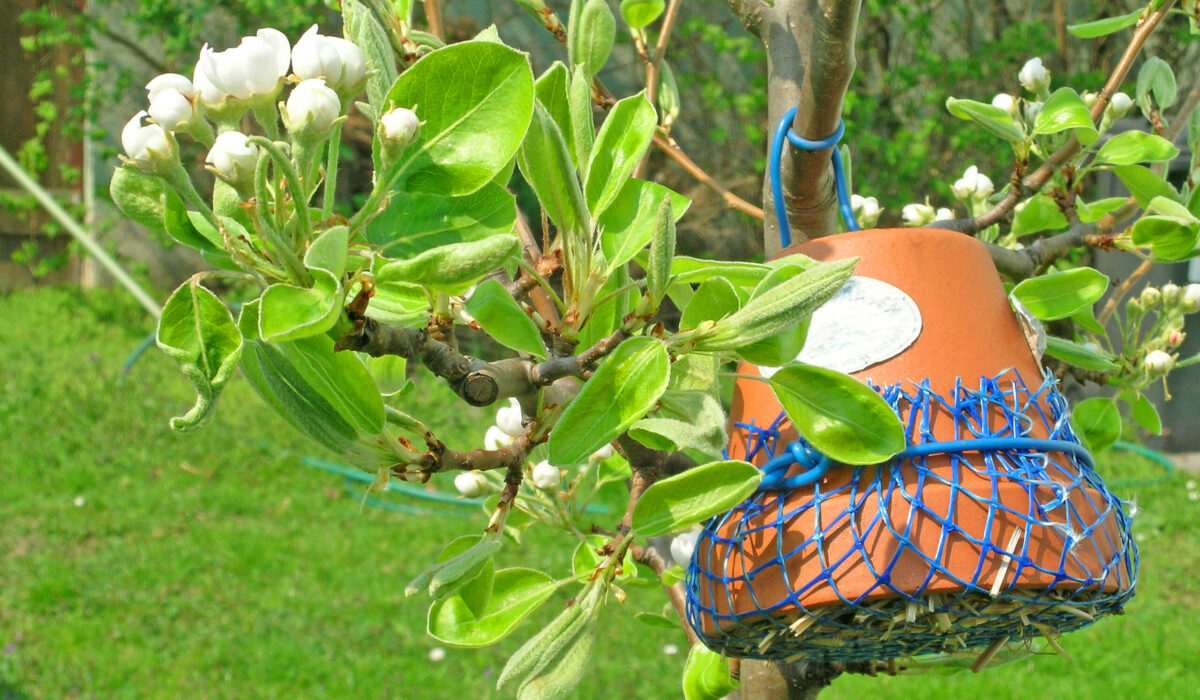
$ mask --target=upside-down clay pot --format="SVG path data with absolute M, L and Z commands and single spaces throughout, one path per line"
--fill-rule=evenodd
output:
M 693 591 L 706 614 L 693 624 L 707 637 L 721 637 L 732 616 L 760 614 L 782 619 L 840 603 L 860 604 L 913 592 L 954 595 L 962 590 L 962 581 L 972 581 L 985 590 L 1034 590 L 1063 585 L 1061 571 L 1073 579 L 1090 581 L 1098 593 L 1117 593 L 1132 586 L 1130 567 L 1112 566 L 1128 544 L 1127 517 L 1104 505 L 1113 499 L 1093 482 L 1072 478 L 1079 470 L 1067 454 L 1049 453 L 1047 458 L 1059 464 L 1059 485 L 1048 482 L 1035 488 L 963 469 L 947 454 L 928 455 L 921 468 L 946 475 L 947 486 L 924 479 L 918 488 L 916 466 L 903 462 L 857 470 L 857 494 L 869 492 L 884 470 L 900 469 L 902 488 L 910 497 L 852 499 L 852 490 L 839 488 L 855 477 L 856 469 L 836 464 L 816 484 L 784 492 L 782 507 L 723 521 L 707 545 L 698 547 L 693 565 L 728 582 L 718 594 L 711 585 Z M 980 379 L 1019 375 L 1035 393 L 1044 373 L 983 244 L 968 235 L 933 229 L 867 230 L 814 240 L 787 248 L 778 257 L 798 252 L 822 261 L 860 257 L 853 275 L 886 282 L 909 296 L 920 314 L 919 335 L 895 355 L 850 373 L 875 387 L 913 386 L 925 381 L 936 395 L 951 396 L 958 386 L 979 387 Z M 768 383 L 739 377 L 733 394 L 730 459 L 747 459 L 748 425 L 769 426 L 782 410 Z M 920 440 L 944 442 L 965 437 L 943 406 L 926 407 L 930 430 Z M 815 488 L 828 495 L 818 512 L 779 527 L 754 527 L 813 498 Z M 1054 509 L 1049 521 L 1031 524 L 1033 503 L 1047 503 L 1066 493 L 1071 507 Z M 783 443 L 797 439 L 796 429 L 785 419 L 776 424 Z M 1031 439 L 1049 437 L 1041 421 L 1032 421 Z M 787 552 L 785 567 L 760 567 L 758 565 Z M 882 516 L 891 526 L 867 530 L 859 526 Z M 763 369 L 743 361 L 738 374 L 761 375 Z M 1084 544 L 1062 535 L 1067 530 L 1091 537 Z M 982 423 L 999 418 L 999 407 L 977 418 Z M 1023 566 L 1003 553 L 1014 548 L 1022 552 Z M 1044 398 L 1035 398 L 1037 408 L 1050 412 Z M 750 460 L 761 467 L 767 458 L 760 453 Z M 912 406 L 897 409 L 903 422 Z M 789 477 L 807 469 L 792 465 Z M 971 461 L 979 456 L 966 452 L 959 457 Z M 791 600 L 782 609 L 773 603 Z

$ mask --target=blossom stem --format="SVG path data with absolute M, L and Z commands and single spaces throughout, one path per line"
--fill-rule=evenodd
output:
M 295 169 L 291 160 L 283 151 L 277 143 L 269 139 L 255 136 L 250 137 L 249 141 L 258 145 L 270 155 L 276 166 L 283 173 L 286 185 L 293 200 L 293 206 L 298 224 L 298 231 L 303 241 L 311 239 L 312 227 L 308 207 L 299 176 Z
M 342 125 L 340 122 L 334 125 L 333 130 L 328 142 L 328 148 L 323 199 L 322 219 L 329 219 L 333 214 L 333 209 L 335 204 L 340 151 L 340 141 L 342 129 Z

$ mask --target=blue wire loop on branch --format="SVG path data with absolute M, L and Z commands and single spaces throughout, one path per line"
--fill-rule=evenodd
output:
M 788 141 L 797 148 L 809 151 L 818 151 L 832 148 L 832 162 L 840 213 L 848 231 L 856 231 L 860 229 L 852 210 L 841 154 L 836 147 L 843 135 L 845 128 L 844 121 L 840 121 L 835 133 L 823 140 L 808 140 L 793 132 L 790 128 L 798 108 L 793 107 L 781 119 L 774 133 L 769 163 L 769 174 L 775 211 L 779 226 L 781 245 L 785 248 L 791 245 L 791 234 L 784 200 L 781 176 L 781 164 L 784 142 Z

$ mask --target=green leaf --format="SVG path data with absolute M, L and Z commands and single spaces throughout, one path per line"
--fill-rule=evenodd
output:
M 381 280 L 375 279 L 375 294 L 370 301 L 370 315 L 380 322 L 399 327 L 410 328 L 421 328 L 426 326 L 432 310 L 429 294 L 420 286 L 395 280 Z
M 651 142 L 657 123 L 655 111 L 643 92 L 616 103 L 601 127 L 591 152 L 585 180 L 585 197 L 592 216 L 598 218 L 616 198 Z
M 1178 193 L 1161 176 L 1142 166 L 1136 165 L 1112 167 L 1112 171 L 1126 186 L 1139 205 L 1143 207 L 1147 206 L 1152 199 L 1159 196 L 1163 196 L 1173 199 L 1178 199 Z
M 1114 33 L 1128 27 L 1135 25 L 1143 12 L 1142 8 L 1126 14 L 1073 25 L 1068 25 L 1067 30 L 1075 37 L 1085 39 L 1096 38 Z
M 518 165 L 522 173 L 530 184 L 550 219 L 564 235 L 579 236 L 585 234 L 590 235 L 590 219 L 579 181 L 563 136 L 555 122 L 539 101 L 534 107 L 534 115 L 524 141 L 518 153 Z
M 850 277 L 859 258 L 853 258 L 820 264 L 768 290 L 735 313 L 718 322 L 713 332 L 700 338 L 694 349 L 702 352 L 738 349 L 797 325 L 809 317 L 813 311 L 835 294 Z
M 1129 165 L 1144 162 L 1158 162 L 1169 161 L 1179 154 L 1178 149 L 1168 141 L 1160 136 L 1140 131 L 1126 131 L 1115 136 L 1102 145 L 1096 154 L 1095 161 L 1100 164 Z
M 742 306 L 742 299 L 734 285 L 724 277 L 714 277 L 698 286 L 690 301 L 682 312 L 679 323 L 680 330 L 696 329 L 703 321 L 718 321 L 737 311 Z
M 336 323 L 341 307 L 340 288 L 335 278 L 323 271 L 316 271 L 314 275 L 314 287 L 308 288 L 279 283 L 270 286 L 262 293 L 258 336 L 267 341 L 277 341 L 292 340 L 321 334 L 328 330 Z
M 1084 330 L 1098 336 L 1105 336 L 1105 329 L 1095 318 L 1091 308 L 1084 308 L 1069 317 Z
M 386 30 L 367 7 L 359 0 L 342 0 L 343 26 L 345 36 L 362 50 L 367 70 L 366 75 L 366 89 L 369 102 L 376 112 L 382 114 L 385 97 L 397 77 L 396 59 Z
M 959 118 L 977 123 L 990 133 L 1008 142 L 1019 142 L 1025 140 L 1025 134 L 1023 128 L 1015 122 L 1008 112 L 992 105 L 965 99 L 957 99 L 952 97 L 947 99 L 946 106 L 950 113 Z
M 1094 455 L 1102 452 L 1119 439 L 1121 432 L 1121 421 L 1118 408 L 1112 399 L 1096 397 L 1082 401 L 1075 406 L 1072 415 L 1072 422 L 1082 434 Z
M 718 388 L 718 379 L 717 375 L 720 363 L 719 359 L 716 355 L 704 353 L 690 353 L 679 357 L 671 366 L 670 388 L 683 391 L 704 391 L 716 395 Z
M 387 262 L 376 270 L 376 279 L 384 283 L 399 282 L 421 285 L 451 294 L 459 294 L 518 254 L 519 242 L 514 235 L 498 235 L 476 241 L 446 244 L 426 251 L 410 259 Z
M 258 340 L 259 312 L 260 301 L 256 300 L 243 306 L 238 326 L 246 340 L 241 367 L 251 385 L 272 408 L 301 432 L 341 455 L 360 455 L 362 442 L 378 439 L 384 427 L 384 408 L 379 392 L 368 370 L 352 352 L 335 353 L 333 340 L 323 334 L 292 341 L 269 343 Z
M 620 326 L 625 316 L 633 310 L 638 298 L 638 289 L 632 288 L 624 292 L 617 291 L 631 284 L 631 279 L 625 266 L 620 266 L 613 271 L 596 296 L 605 300 L 593 309 L 580 332 L 578 347 L 590 347 L 600 340 L 608 336 Z
M 1058 230 L 1068 227 L 1068 222 L 1053 199 L 1045 195 L 1039 194 L 1034 196 L 1019 206 L 1016 212 L 1011 232 L 1013 236 L 1020 237 L 1049 230 Z
M 714 261 L 685 256 L 675 256 L 672 265 L 672 275 L 676 284 L 698 284 L 715 277 L 724 277 L 737 286 L 753 288 L 772 271 L 773 267 L 768 264 L 731 261 Z
M 586 172 L 582 165 L 589 162 L 595 137 L 592 96 L 590 80 L 582 66 L 575 66 L 571 73 L 571 79 L 568 88 L 573 140 L 575 145 L 573 151 L 576 163 L 582 175 Z
M 485 564 L 490 563 L 495 553 L 501 548 L 503 543 L 498 533 L 490 533 L 482 536 L 467 536 L 455 540 L 443 550 L 444 557 L 439 557 L 439 561 L 419 574 L 407 584 L 404 591 L 406 596 L 412 596 L 424 588 L 436 600 L 444 600 L 452 595 L 483 572 Z M 468 539 L 469 547 L 462 548 L 460 540 Z
M 496 341 L 507 347 L 544 359 L 546 355 L 541 335 L 533 321 L 521 308 L 503 286 L 495 280 L 486 280 L 479 284 L 466 303 L 466 308 L 484 330 Z
M 225 305 L 201 284 L 198 276 L 190 279 L 175 290 L 164 306 L 157 331 L 156 342 L 165 353 L 180 364 L 185 375 L 192 383 L 197 393 L 196 404 L 185 415 L 171 419 L 171 428 L 182 431 L 197 429 L 210 419 L 221 390 L 236 368 L 243 349 L 243 338 Z
M 785 412 L 801 436 L 820 452 L 843 464 L 865 465 L 882 463 L 905 448 L 906 444 L 903 426 L 890 407 L 875 391 L 859 380 L 837 371 L 797 362 L 776 372 L 769 381 Z
M 634 29 L 641 29 L 653 22 L 662 14 L 665 8 L 665 0 L 621 0 L 620 11 L 627 25 Z
M 685 528 L 732 508 L 753 493 L 762 479 L 762 472 L 751 464 L 740 461 L 721 461 L 702 465 L 654 483 L 643 494 L 635 506 L 632 519 L 634 532 L 643 537 L 654 537 Z
M 347 260 L 348 228 L 342 225 L 329 228 L 318 236 L 309 246 L 304 257 L 304 265 L 310 269 L 327 271 L 332 277 L 341 278 L 345 272 Z
M 638 421 L 629 428 L 630 437 L 653 449 L 668 451 L 691 450 L 701 453 L 713 459 L 719 459 L 728 441 L 725 431 L 726 417 L 718 400 L 712 395 L 703 391 L 688 391 L 668 390 L 661 396 L 661 409 L 650 417 Z
M 415 142 L 407 148 L 389 173 L 390 177 L 407 179 L 407 189 L 443 195 L 464 195 L 483 187 L 508 165 L 520 146 L 532 115 L 533 103 L 533 77 L 528 58 L 514 49 L 493 42 L 469 41 L 450 45 L 425 56 L 399 75 L 384 101 L 389 106 L 415 108 L 424 123 Z
M 555 61 L 535 82 L 536 101 L 541 103 L 557 127 L 565 142 L 572 163 L 577 167 L 581 161 L 577 154 L 571 110 L 569 85 L 570 77 L 566 67 L 560 61 Z
M 606 0 L 583 0 L 581 5 L 577 0 L 573 0 L 568 25 L 568 54 L 572 65 L 582 65 L 589 80 L 599 72 L 609 57 L 615 40 L 616 25 L 615 18 Z
M 109 191 L 114 203 L 126 217 L 154 231 L 164 231 L 163 219 L 166 206 L 165 199 L 169 191 L 161 179 L 143 173 L 134 166 L 126 165 L 116 169 L 113 173 L 110 183 Z M 174 237 L 175 233 L 168 231 Z
M 608 557 L 603 557 L 597 553 L 597 549 L 604 547 L 610 539 L 599 535 L 588 535 L 583 537 L 577 545 L 572 556 L 572 573 L 577 576 L 591 573 L 596 570 L 598 566 L 607 561 Z M 627 548 L 621 563 L 621 573 L 617 574 L 616 580 L 625 581 L 637 577 L 637 566 L 630 550 Z
M 1012 294 L 1040 320 L 1054 320 L 1068 317 L 1082 309 L 1088 308 L 1104 294 L 1108 285 L 1108 277 L 1091 268 L 1084 267 L 1057 272 L 1024 280 L 1014 288 Z
M 690 202 L 687 198 L 659 184 L 631 178 L 627 180 L 612 203 L 597 220 L 601 233 L 600 238 L 601 246 L 608 263 L 607 274 L 611 274 L 616 268 L 632 260 L 650 241 L 654 234 L 657 215 L 663 201 L 670 199 L 674 218 L 677 222 L 688 209 Z
M 731 677 L 728 662 L 722 655 L 707 648 L 701 644 L 693 644 L 686 659 L 682 680 L 683 691 L 685 700 L 720 700 L 736 690 L 739 683 Z
M 1143 216 L 1135 222 L 1131 229 L 1131 238 L 1136 246 L 1149 246 L 1155 258 L 1164 261 L 1181 260 L 1192 256 L 1200 235 L 1200 227 L 1193 223 L 1183 223 L 1178 218 L 1169 216 Z
M 646 294 L 653 302 L 656 309 L 666 293 L 669 282 L 672 260 L 674 256 L 676 241 L 675 219 L 670 201 L 664 198 L 656 215 L 653 234 L 649 250 L 648 263 L 646 270 Z
M 434 247 L 452 243 L 481 240 L 495 235 L 512 233 L 516 216 L 515 197 L 499 184 L 489 183 L 473 193 L 458 197 L 449 197 L 416 193 L 397 192 L 383 211 L 368 224 L 365 236 L 368 243 L 378 246 L 383 255 L 392 258 L 409 257 Z
M 797 323 L 784 328 L 778 332 L 737 349 L 738 356 L 756 365 L 775 367 L 790 363 L 798 357 L 806 340 L 810 319 L 806 318 Z M 746 304 L 748 306 L 753 304 L 771 290 L 802 273 L 804 269 L 794 266 L 783 266 L 775 269 L 758 284 Z
M 1098 221 L 1106 215 L 1121 208 L 1128 199 L 1125 197 L 1111 197 L 1091 202 L 1086 202 L 1080 198 L 1076 198 L 1076 208 L 1082 222 L 1087 223 L 1093 223 Z
M 378 357 L 367 357 L 366 360 L 369 372 L 375 381 L 381 395 L 386 397 L 401 394 L 413 384 L 407 377 L 406 367 L 407 359 L 394 355 L 385 355 Z
M 1165 61 L 1156 57 L 1150 57 L 1143 63 L 1138 75 L 1136 90 L 1136 101 L 1143 110 L 1148 112 L 1152 105 L 1150 99 L 1161 109 L 1167 109 L 1175 102 L 1177 95 L 1177 86 L 1172 67 Z
M 606 358 L 572 401 L 555 426 L 549 437 L 549 461 L 554 464 L 569 465 L 580 463 L 599 448 L 615 439 L 631 425 L 651 410 L 667 386 L 669 375 L 669 359 L 665 345 L 656 339 L 644 337 L 626 339 Z
M 523 568 L 509 568 L 495 572 L 490 597 L 481 609 L 475 611 L 461 595 L 451 596 L 432 604 L 428 612 L 427 631 L 435 639 L 457 647 L 483 647 L 492 645 L 506 637 L 525 619 L 548 599 L 559 586 L 551 577 L 539 571 Z
M 574 604 L 567 608 L 536 635 L 530 639 L 509 658 L 497 682 L 497 687 L 502 693 L 515 694 L 519 700 L 535 700 L 566 697 L 582 676 L 595 644 L 595 622 L 599 608 L 594 587 L 580 595 Z
M 201 252 L 214 253 L 223 250 L 223 242 L 218 231 L 207 221 L 194 212 L 189 212 L 178 195 L 171 191 L 166 191 L 164 198 L 164 209 L 162 218 L 157 228 L 165 231 L 178 242 Z M 193 213 L 203 224 L 198 227 L 193 221 Z
M 1047 346 L 1046 351 L 1049 355 L 1084 369 L 1103 372 L 1114 372 L 1120 369 L 1110 354 L 1092 350 L 1084 346 L 1071 341 L 1053 336 L 1047 336 Z
M 1090 144 L 1098 135 L 1087 106 L 1073 89 L 1064 87 L 1054 92 L 1045 103 L 1035 119 L 1034 133 L 1040 135 L 1053 134 L 1069 129 L 1076 129 L 1080 142 Z
M 1144 395 L 1139 392 L 1129 401 L 1132 416 L 1139 426 L 1154 435 L 1161 435 L 1163 428 L 1161 418 L 1155 405 Z
M 662 614 L 643 612 L 635 614 L 633 619 L 637 622 L 652 627 L 676 630 L 680 629 L 680 624 L 678 620 L 669 618 Z

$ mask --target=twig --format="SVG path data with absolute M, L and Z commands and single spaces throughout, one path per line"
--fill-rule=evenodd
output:
M 1080 151 L 1081 144 L 1073 135 L 1065 144 L 1047 158 L 1045 162 L 1033 173 L 1019 180 L 1014 177 L 1014 181 L 1007 194 L 990 210 L 978 216 L 941 223 L 941 227 L 973 235 L 1006 218 L 1022 199 L 1041 190 L 1054 174 Z M 1090 110 L 1091 119 L 1095 123 L 1101 118 L 1112 97 L 1125 79 L 1147 39 L 1170 9 L 1175 0 L 1168 0 L 1139 24 L 1130 42 Z
M 687 621 L 686 606 L 686 591 L 681 581 L 671 585 L 661 581 L 663 574 L 671 567 L 656 547 L 650 545 L 642 546 L 636 544 L 629 547 L 634 560 L 649 567 L 659 578 L 663 588 L 679 619 L 688 641 L 689 647 L 698 642 L 698 637 Z
M 424 0 L 424 7 L 426 18 L 430 32 L 440 40 L 445 41 L 445 32 L 441 9 L 441 0 Z
M 761 221 L 764 217 L 763 209 L 741 198 L 726 188 L 714 179 L 684 153 L 669 136 L 656 132 L 653 138 L 653 143 L 666 155 L 682 167 L 689 174 L 700 183 L 714 192 L 723 200 L 728 208 L 741 212 Z

